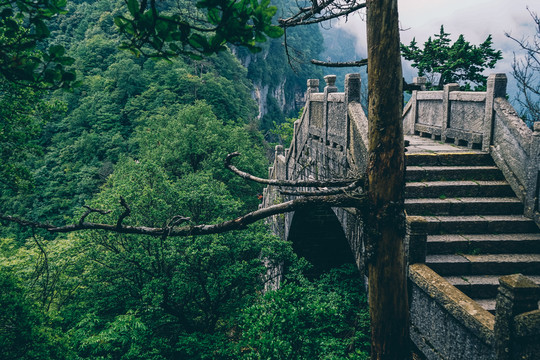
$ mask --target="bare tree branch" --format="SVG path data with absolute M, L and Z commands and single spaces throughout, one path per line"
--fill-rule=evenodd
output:
M 131 211 L 130 207 L 122 196 L 120 196 L 120 202 L 123 207 L 124 207 L 125 211 L 119 216 L 116 226 L 119 228 L 120 228 L 124 219 L 130 215 Z
M 344 67 L 358 67 L 367 66 L 368 59 L 363 59 L 355 61 L 345 62 L 326 62 L 318 60 L 312 59 L 311 62 L 312 64 L 320 66 L 329 67 L 339 68 Z
M 355 12 L 356 11 L 366 7 L 366 2 L 363 0 L 324 0 L 320 1 L 316 0 L 312 0 L 312 6 L 306 7 L 299 7 L 298 12 L 287 18 L 278 20 L 279 25 L 285 28 L 290 27 L 313 24 L 322 22 L 340 17 L 345 17 Z
M 288 212 L 316 205 L 322 205 L 334 207 L 352 207 L 361 208 L 365 207 L 366 201 L 365 196 L 354 196 L 347 194 L 341 195 L 302 197 L 279 204 L 274 205 L 251 212 L 234 219 L 215 224 L 190 225 L 181 227 L 167 227 L 158 228 L 142 226 L 135 226 L 111 224 L 87 222 L 80 222 L 73 224 L 62 226 L 56 226 L 49 224 L 34 222 L 11 216 L 0 214 L 0 220 L 4 220 L 17 223 L 21 225 L 38 228 L 45 229 L 53 233 L 66 233 L 84 230 L 102 230 L 114 233 L 131 234 L 155 236 L 164 236 L 182 237 L 194 235 L 202 235 L 217 234 L 235 230 L 240 230 L 245 229 L 248 225 L 271 216 Z
M 92 213 L 98 213 L 102 215 L 103 215 L 107 214 L 111 212 L 111 210 L 105 210 L 95 209 L 90 207 L 86 205 L 82 206 L 85 207 L 87 210 L 81 217 L 79 220 L 79 224 L 82 224 L 87 216 Z
M 295 189 L 296 190 L 280 189 L 279 191 L 282 195 L 303 196 L 326 196 L 344 194 L 348 194 L 364 186 L 364 178 L 359 178 L 348 186 L 332 189 L 322 189 L 310 191 L 303 191 Z
M 524 52 L 524 56 L 518 56 L 514 53 L 514 59 L 512 65 L 512 73 L 516 81 L 519 92 L 516 99 L 523 108 L 525 118 L 529 125 L 536 119 L 540 119 L 540 18 L 538 14 L 527 8 L 535 25 L 536 31 L 531 38 L 525 37 L 521 39 L 516 38 L 507 33 L 505 35 L 516 42 Z
M 322 180 L 290 180 L 268 179 L 260 178 L 240 170 L 231 164 L 231 160 L 235 157 L 242 155 L 236 151 L 227 155 L 224 163 L 225 167 L 239 176 L 247 180 L 248 180 L 267 185 L 289 187 L 327 187 L 346 186 L 358 180 L 356 179 L 344 179 Z

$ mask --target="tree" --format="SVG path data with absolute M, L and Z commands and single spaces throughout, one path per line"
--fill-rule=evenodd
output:
M 533 122 L 540 121 L 540 17 L 534 12 L 528 9 L 535 25 L 536 32 L 531 40 L 527 38 L 517 39 L 506 33 L 506 36 L 517 42 L 521 49 L 525 53 L 522 57 L 514 55 L 514 60 L 512 64 L 512 74 L 516 80 L 519 92 L 517 99 L 518 103 L 522 106 L 523 112 L 522 116 L 527 124 L 531 127 Z
M 418 69 L 419 76 L 426 76 L 428 80 L 428 85 L 440 90 L 444 85 L 450 83 L 458 83 L 467 88 L 472 86 L 480 89 L 486 86 L 487 77 L 482 74 L 485 69 L 494 67 L 497 61 L 502 59 L 502 52 L 493 50 L 491 34 L 478 46 L 469 44 L 461 33 L 456 41 L 452 44 L 448 34 L 444 30 L 443 24 L 441 26 L 439 34 L 435 34 L 433 40 L 430 36 L 424 44 L 424 49 L 419 48 L 414 37 L 409 46 L 401 45 L 402 56 L 406 59 L 412 61 L 412 66 Z
M 368 227 L 368 253 L 372 255 L 368 260 L 369 300 L 372 325 L 372 359 L 406 359 L 410 357 L 409 342 L 409 316 L 406 273 L 406 256 L 404 246 L 405 233 L 404 194 L 404 149 L 403 130 L 401 118 L 402 108 L 402 76 L 399 43 L 399 32 L 397 0 L 368 1 L 367 17 L 368 65 L 369 160 L 367 174 L 369 203 L 370 207 Z

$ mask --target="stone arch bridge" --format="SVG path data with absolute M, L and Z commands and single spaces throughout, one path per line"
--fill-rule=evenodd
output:
M 540 230 L 539 200 L 540 184 L 540 121 L 529 130 L 506 99 L 506 75 L 495 74 L 488 77 L 487 92 L 462 92 L 457 84 L 446 85 L 442 91 L 414 91 L 403 112 L 403 127 L 408 141 L 405 195 L 408 227 L 407 247 L 408 251 L 411 317 L 411 339 L 419 352 L 429 359 L 539 359 L 540 349 Z M 276 147 L 274 164 L 269 170 L 269 178 L 286 180 L 340 178 L 366 173 L 369 123 L 361 104 L 361 80 L 359 74 L 350 74 L 346 76 L 344 92 L 338 92 L 334 76 L 326 76 L 324 89 L 320 93 L 318 80 L 308 80 L 304 112 L 294 125 L 294 136 L 290 148 Z M 353 263 L 364 274 L 365 250 L 362 219 L 353 209 L 315 206 L 310 209 L 272 217 L 271 222 L 272 231 L 293 244 L 295 251 L 313 264 L 314 275 L 345 263 Z M 281 201 L 285 198 L 274 186 L 264 190 L 263 207 Z M 415 81 L 420 89 L 425 80 L 417 77 Z

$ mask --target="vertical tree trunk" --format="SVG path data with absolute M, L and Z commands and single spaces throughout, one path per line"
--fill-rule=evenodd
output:
M 372 359 L 387 359 L 398 360 L 410 358 L 409 341 L 409 316 L 406 274 L 406 263 L 404 243 L 405 234 L 404 195 L 404 159 L 403 130 L 401 117 L 402 109 L 402 76 L 399 39 L 397 0 L 367 0 L 368 75 L 369 161 L 368 171 L 370 211 L 368 242 L 371 253 L 368 265 L 369 287 L 369 300 L 372 325 Z

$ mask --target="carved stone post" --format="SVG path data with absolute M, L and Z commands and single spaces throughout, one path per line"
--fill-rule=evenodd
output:
M 459 90 L 459 85 L 456 83 L 452 83 L 444 86 L 443 93 L 443 111 L 441 127 L 441 140 L 446 143 L 446 130 L 449 125 L 451 114 L 450 105 L 450 92 Z
M 493 130 L 494 114 L 494 99 L 497 97 L 504 97 L 506 94 L 507 78 L 505 74 L 490 74 L 487 80 L 487 87 L 485 105 L 485 114 L 483 130 L 482 151 L 488 151 L 491 144 L 491 139 Z
M 354 73 L 352 74 L 347 74 L 345 77 L 345 103 L 348 105 L 349 102 L 361 102 L 361 77 L 359 73 Z
M 426 90 L 427 78 L 425 77 L 413 77 L 413 84 L 419 86 L 421 91 L 425 91 Z
M 345 148 L 348 149 L 351 136 L 351 127 L 350 118 L 348 110 L 349 103 L 354 102 L 361 103 L 361 77 L 359 73 L 355 73 L 353 74 L 347 74 L 345 78 L 345 85 L 344 89 L 345 95 L 345 102 L 346 120 L 347 124 L 346 129 L 346 143 Z
M 307 88 L 306 97 L 306 101 L 309 101 L 309 94 L 319 92 L 319 79 L 308 79 L 307 82 Z
M 499 279 L 500 284 L 496 302 L 495 331 L 495 348 L 497 360 L 508 360 L 517 358 L 517 346 L 520 342 L 516 333 L 515 320 L 516 315 L 538 309 L 538 304 L 540 293 L 540 287 L 528 278 L 520 274 L 504 276 Z
M 336 75 L 325 75 L 324 78 L 326 85 L 324 89 L 324 94 L 323 117 L 323 137 L 324 135 L 323 143 L 327 145 L 328 139 L 328 96 L 330 93 L 334 93 L 338 90 L 335 84 L 336 79 Z
M 427 222 L 424 217 L 418 216 L 407 216 L 408 244 L 409 264 L 420 263 L 425 263 L 426 259 L 427 249 Z

